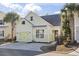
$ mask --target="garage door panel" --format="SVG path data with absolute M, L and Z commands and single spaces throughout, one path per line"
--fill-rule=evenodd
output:
M 31 32 L 21 32 L 17 34 L 18 38 L 17 36 L 17 41 L 29 42 L 31 42 L 32 41 Z

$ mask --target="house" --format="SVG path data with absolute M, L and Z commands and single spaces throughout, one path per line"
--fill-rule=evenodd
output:
M 79 16 L 77 12 L 75 12 L 74 15 L 74 35 L 75 33 L 74 38 L 79 44 Z
M 23 42 L 33 42 L 31 41 L 40 42 L 50 42 L 55 40 L 55 39 L 60 37 L 60 26 L 61 22 L 60 15 L 58 14 L 53 15 L 39 16 L 35 13 L 34 12 L 30 12 L 24 17 L 26 18 L 19 18 L 21 19 L 17 22 L 16 27 L 16 41 Z
M 4 24 L 3 19 L 5 15 L 3 14 L 5 13 L 0 12 L 0 39 L 3 39 L 4 37 L 4 29 L 6 26 Z
M 11 34 L 11 30 L 12 26 L 11 28 L 11 23 L 7 23 L 3 21 L 4 18 L 6 14 L 2 12 L 0 12 L 0 42 L 1 40 L 8 41 L 6 40 L 13 38 L 11 36 L 12 32 Z M 14 32 L 15 34 L 15 31 Z M 15 36 L 15 35 L 14 34 L 14 36 Z

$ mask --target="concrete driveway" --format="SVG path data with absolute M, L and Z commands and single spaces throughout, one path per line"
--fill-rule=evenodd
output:
M 48 44 L 43 43 L 24 43 L 20 42 L 22 43 L 7 43 L 0 45 L 0 48 L 9 49 L 15 49 L 24 50 L 37 51 L 41 51 L 40 48 L 41 47 Z
M 36 51 L 26 50 L 13 49 L 8 49 L 0 48 L 0 56 L 35 56 L 41 54 L 43 54 L 43 52 Z

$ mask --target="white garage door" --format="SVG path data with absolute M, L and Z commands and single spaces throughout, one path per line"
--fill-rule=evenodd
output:
M 32 37 L 31 32 L 20 32 L 18 33 L 17 34 L 17 41 L 26 42 L 32 42 Z

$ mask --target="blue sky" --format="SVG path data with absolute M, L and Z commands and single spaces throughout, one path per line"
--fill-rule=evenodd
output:
M 63 7 L 65 4 L 66 3 L 35 3 L 37 4 L 31 3 L 0 3 L 0 11 L 5 12 L 5 13 L 13 11 L 19 13 L 21 15 L 25 15 L 30 11 L 36 12 L 37 14 L 41 15 L 52 14 L 59 13 L 59 12 Z

